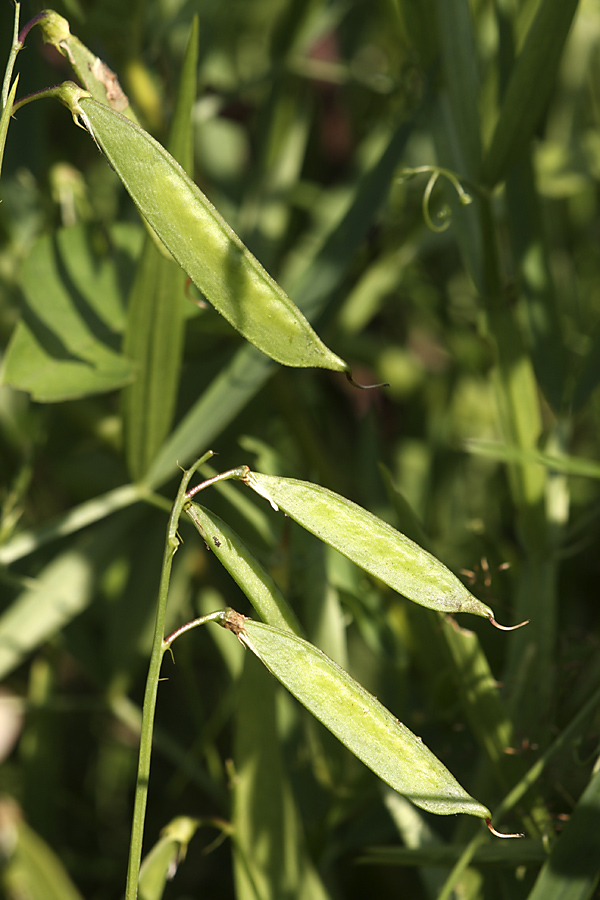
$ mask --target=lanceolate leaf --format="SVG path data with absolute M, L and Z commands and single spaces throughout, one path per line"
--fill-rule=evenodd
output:
M 246 618 L 230 609 L 220 620 L 220 624 L 235 633 L 241 642 L 251 649 L 283 685 L 317 718 L 366 765 L 393 788 L 427 811 L 442 815 L 465 813 L 487 819 L 491 817 L 489 810 L 469 795 L 423 742 L 401 723 L 374 697 L 332 660 L 311 644 L 291 633 Z
M 170 430 L 178 392 L 184 334 L 184 291 L 185 275 L 173 260 L 160 251 L 155 235 L 149 230 L 129 300 L 127 324 L 124 341 L 124 352 L 136 365 L 137 378 L 123 393 L 127 459 L 131 475 L 136 480 L 142 478 Z M 193 160 L 192 110 L 197 91 L 198 22 L 197 17 L 193 23 L 184 60 L 176 107 L 171 128 L 169 146 L 173 156 L 187 173 L 191 175 Z
M 301 481 L 249 472 L 244 479 L 249 486 L 308 530 L 410 600 L 443 613 L 469 612 L 493 620 L 493 611 L 472 595 L 457 577 L 436 558 L 385 522 L 347 499 L 321 486 Z
M 552 91 L 564 45 L 578 5 L 578 0 L 541 0 L 536 16 L 529 30 L 522 50 L 516 62 L 507 87 L 489 150 L 483 164 L 484 181 L 488 187 L 492 188 L 505 177 L 506 173 L 532 137 Z
M 328 896 L 308 853 L 302 827 L 303 823 L 285 766 L 282 735 L 277 714 L 277 695 L 280 689 L 269 673 L 252 654 L 245 653 L 243 676 L 240 681 L 235 724 L 234 754 L 235 772 L 232 807 L 234 874 L 237 900 L 328 900 Z
M 73 883 L 63 864 L 54 851 L 44 839 L 23 821 L 22 813 L 13 801 L 4 798 L 0 807 L 1 835 L 5 848 L 2 875 L 3 896 L 11 898 L 23 898 L 23 900 L 82 900 L 81 895 Z
M 595 891 L 600 880 L 600 829 L 598 825 L 600 814 L 600 768 L 597 767 L 570 818 L 560 838 L 554 845 L 549 858 L 544 865 L 527 900 L 589 900 L 597 895 Z
M 139 900 L 161 900 L 168 880 L 173 878 L 180 862 L 185 858 L 189 844 L 200 824 L 200 820 L 185 816 L 174 818 L 162 831 L 159 839 L 145 858 L 140 870 L 139 887 Z
M 22 282 L 25 298 L 23 318 L 13 333 L 6 355 L 3 381 L 18 389 L 29 392 L 37 402 L 56 402 L 113 390 L 131 381 L 134 376 L 134 365 L 119 352 L 124 319 L 123 283 L 128 283 L 132 257 L 138 253 L 141 229 L 121 223 L 112 227 L 107 235 L 79 225 L 58 231 L 54 237 L 45 235 L 36 242 L 23 267 Z

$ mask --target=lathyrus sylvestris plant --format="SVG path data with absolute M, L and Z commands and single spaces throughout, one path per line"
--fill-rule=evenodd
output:
M 474 597 L 439 560 L 371 513 L 319 485 L 251 472 L 246 465 L 209 479 L 196 488 L 188 489 L 192 474 L 212 455 L 208 452 L 185 474 L 169 520 L 154 639 L 144 705 L 137 786 L 126 897 L 133 900 L 138 888 L 154 714 L 162 658 L 178 636 L 207 621 L 215 621 L 233 633 L 304 706 L 386 783 L 427 811 L 443 815 L 466 813 L 491 822 L 491 811 L 470 796 L 434 754 L 351 676 L 304 638 L 299 622 L 271 578 L 227 524 L 191 499 L 215 481 L 238 479 L 371 575 L 412 601 L 445 614 L 472 613 L 496 623 L 492 610 Z M 350 375 L 349 365 L 323 343 L 303 314 L 241 241 L 175 158 L 135 122 L 113 74 L 71 34 L 67 21 L 47 10 L 15 36 L 4 85 L 2 118 L 0 124 L 0 162 L 12 114 L 36 98 L 55 97 L 68 107 L 76 124 L 86 129 L 122 182 L 164 252 L 178 264 L 202 294 L 245 339 L 277 363 L 293 367 L 319 367 Z M 263 622 L 254 621 L 231 610 L 220 610 L 192 621 L 165 638 L 164 625 L 171 564 L 179 543 L 177 529 L 181 513 L 186 513 L 216 556 L 241 587 Z M 15 59 L 32 24 L 40 25 L 46 39 L 68 58 L 84 87 L 68 82 L 19 100 L 16 96 L 19 78 L 11 78 Z M 16 340 L 9 350 L 6 366 L 7 381 L 19 365 L 20 346 Z

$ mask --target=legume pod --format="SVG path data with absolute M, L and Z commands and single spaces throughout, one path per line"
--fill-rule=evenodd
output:
M 262 662 L 283 685 L 352 752 L 379 777 L 418 806 L 430 812 L 442 815 L 464 813 L 487 819 L 491 816 L 489 810 L 469 795 L 440 761 L 417 737 L 345 671 L 316 647 L 294 634 L 247 618 L 229 609 L 218 622 L 238 636 L 239 640 L 255 653 Z
M 492 610 L 472 595 L 457 577 L 441 562 L 417 544 L 382 520 L 351 501 L 321 486 L 293 479 L 271 476 L 248 471 L 243 480 L 249 486 L 309 531 L 410 600 L 443 613 L 469 612 L 495 622 Z
M 196 503 L 191 503 L 184 509 L 210 549 L 246 595 L 261 618 L 269 624 L 298 633 L 300 628 L 297 618 L 274 581 L 245 546 L 243 542 L 233 529 L 216 514 Z
M 250 252 L 205 196 L 166 150 L 143 129 L 74 86 L 62 85 L 60 98 L 70 109 L 74 117 L 86 127 L 117 173 L 143 216 L 173 256 L 207 299 L 246 339 L 277 362 L 294 367 L 321 367 L 347 372 L 348 365 L 325 346 L 301 312 Z

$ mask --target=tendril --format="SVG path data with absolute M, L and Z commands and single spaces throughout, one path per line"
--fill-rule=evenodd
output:
M 450 225 L 451 211 L 448 205 L 444 205 L 437 214 L 438 223 L 433 220 L 430 209 L 432 192 L 440 176 L 445 177 L 456 190 L 461 206 L 472 204 L 472 196 L 465 190 L 456 174 L 450 170 L 435 166 L 423 166 L 415 168 L 406 169 L 401 173 L 400 181 L 424 173 L 431 173 L 423 195 L 422 204 L 423 214 L 426 224 L 433 232 L 440 233 L 445 231 Z

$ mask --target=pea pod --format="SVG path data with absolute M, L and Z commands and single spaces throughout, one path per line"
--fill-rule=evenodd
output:
M 277 362 L 294 367 L 322 367 L 347 372 L 347 364 L 326 347 L 301 312 L 250 252 L 205 196 L 164 148 L 145 131 L 114 110 L 97 101 L 76 86 L 62 85 L 59 97 L 70 109 L 75 119 L 86 127 L 117 173 L 143 216 L 172 255 L 211 304 L 250 342 Z
M 465 813 L 486 819 L 491 818 L 489 810 L 469 795 L 440 761 L 417 737 L 345 671 L 316 647 L 294 634 L 247 618 L 229 609 L 219 620 L 219 624 L 233 632 L 263 663 L 284 686 L 352 752 L 379 777 L 418 806 L 430 812 L 442 815 Z
M 271 476 L 248 471 L 244 478 L 245 483 L 309 531 L 369 572 L 412 601 L 443 613 L 467 612 L 487 618 L 495 624 L 492 610 L 472 595 L 457 577 L 437 559 L 417 544 L 382 520 L 349 500 L 321 486 L 293 479 Z
M 231 575 L 250 601 L 256 611 L 266 623 L 300 634 L 300 626 L 293 611 L 271 577 L 244 545 L 239 536 L 217 515 L 196 503 L 190 503 L 185 511 L 211 550 Z

